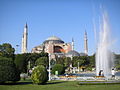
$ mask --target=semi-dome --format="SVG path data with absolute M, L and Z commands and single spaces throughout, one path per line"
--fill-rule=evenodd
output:
M 86 54 L 82 52 L 81 51 L 80 56 L 87 56 L 87 54 Z
M 64 41 L 63 41 L 59 38 L 55 36 L 50 36 L 52 37 L 48 37 L 44 42 L 45 43 L 43 44 L 48 43 L 52 41 L 54 43 L 64 43 Z
M 80 56 L 80 55 L 77 51 L 73 50 L 69 51 L 66 55 L 67 57 L 76 56 Z

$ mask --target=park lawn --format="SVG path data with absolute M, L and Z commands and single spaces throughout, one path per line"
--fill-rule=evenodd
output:
M 78 85 L 78 82 L 76 81 L 53 81 L 49 82 L 45 85 L 36 85 L 32 84 L 32 82 L 28 80 L 24 81 L 21 81 L 15 84 L 10 84 L 0 85 L 0 90 L 120 90 L 120 84 L 108 85 Z

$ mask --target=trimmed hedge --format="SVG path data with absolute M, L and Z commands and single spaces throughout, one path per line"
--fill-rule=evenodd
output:
M 0 57 L 0 83 L 3 83 L 7 81 L 13 81 L 13 82 L 21 80 L 20 79 L 20 74 L 14 63 L 12 59 L 3 57 Z
M 31 78 L 34 84 L 45 84 L 48 80 L 48 73 L 46 68 L 42 65 L 35 67 L 32 73 L 32 74 Z

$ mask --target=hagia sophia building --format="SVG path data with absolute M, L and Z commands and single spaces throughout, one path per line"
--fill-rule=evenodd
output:
M 84 56 L 88 55 L 88 47 L 87 38 L 87 34 L 85 30 L 84 41 L 84 53 L 80 53 L 74 50 L 74 42 L 73 38 L 71 43 L 67 43 L 62 40 L 59 38 L 55 36 L 48 37 L 41 45 L 35 46 L 33 49 L 32 47 L 31 53 L 38 53 L 45 52 L 51 54 L 51 58 L 55 59 L 55 57 L 63 57 L 63 56 L 67 57 L 80 56 Z M 21 53 L 27 53 L 27 46 L 28 42 L 27 44 L 28 36 L 28 29 L 27 22 L 24 28 L 24 31 L 22 39 L 22 44 Z

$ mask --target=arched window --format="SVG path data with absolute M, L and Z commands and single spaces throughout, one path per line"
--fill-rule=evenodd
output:
M 64 53 L 65 52 L 63 48 L 59 46 L 54 46 L 54 53 Z

